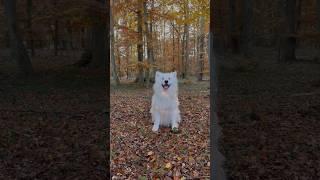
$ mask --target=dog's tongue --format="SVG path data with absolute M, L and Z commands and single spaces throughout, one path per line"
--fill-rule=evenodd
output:
M 169 85 L 165 84 L 164 86 L 163 84 L 163 87 L 165 90 L 169 88 Z

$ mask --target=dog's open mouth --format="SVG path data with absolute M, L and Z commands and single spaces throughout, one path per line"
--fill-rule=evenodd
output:
M 170 86 L 169 84 L 162 84 L 163 89 L 167 90 Z

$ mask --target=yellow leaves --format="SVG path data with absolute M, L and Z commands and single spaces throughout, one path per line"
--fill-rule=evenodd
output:
M 171 169 L 172 167 L 172 165 L 169 161 L 167 164 L 166 162 L 165 168 L 167 169 Z
M 177 159 L 179 161 L 183 160 L 182 159 L 182 158 L 178 156 Z
M 128 64 L 128 68 L 136 69 L 140 67 L 143 69 L 146 69 L 147 70 L 151 68 L 151 67 L 155 68 L 159 66 L 155 64 L 152 64 L 148 62 L 146 60 L 142 62 L 135 61 L 131 62 L 129 66 Z
M 195 164 L 195 162 L 196 162 L 194 158 L 190 156 L 188 160 L 189 160 L 189 164 Z

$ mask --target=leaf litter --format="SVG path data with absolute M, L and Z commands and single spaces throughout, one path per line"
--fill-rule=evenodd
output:
M 179 96 L 182 121 L 178 132 L 172 132 L 170 128 L 163 127 L 159 129 L 159 133 L 152 133 L 152 125 L 151 116 L 149 112 L 151 103 L 152 92 L 151 88 L 133 87 L 130 84 L 120 85 L 120 87 L 112 87 L 111 92 L 111 150 L 116 153 L 111 160 L 111 172 L 113 179 L 185 179 L 199 178 L 204 179 L 209 179 L 209 174 L 210 166 L 208 166 L 209 158 L 209 103 L 208 92 L 209 82 L 200 82 L 190 85 L 182 85 L 179 88 Z

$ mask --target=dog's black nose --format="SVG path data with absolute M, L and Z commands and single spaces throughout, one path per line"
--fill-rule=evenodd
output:
M 168 80 L 163 81 L 165 82 L 166 85 L 168 82 Z

